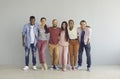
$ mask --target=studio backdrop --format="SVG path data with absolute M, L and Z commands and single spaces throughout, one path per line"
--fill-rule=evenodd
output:
M 40 18 L 44 16 L 45 17 L 47 18 L 47 25 L 52 26 L 51 22 L 54 18 L 58 19 L 59 23 L 59 28 L 61 23 L 61 22 L 65 20 L 67 21 L 72 18 L 75 22 L 76 27 L 79 27 L 79 21 L 83 19 L 87 21 L 88 25 L 90 25 L 92 28 L 91 47 L 92 47 L 91 51 L 92 59 L 92 64 L 95 65 L 111 65 L 115 64 L 116 65 L 120 64 L 120 0 L 0 0 L 0 65 L 24 66 L 24 58 L 25 52 L 24 54 L 24 49 L 22 46 L 22 31 L 24 24 L 28 23 L 29 21 L 29 16 L 34 15 L 36 18 L 36 22 L 40 23 L 39 22 Z M 47 63 L 50 64 L 49 52 L 47 47 L 46 53 L 47 57 Z M 86 61 L 85 54 L 84 52 L 84 60 L 82 61 Z M 38 53 L 37 56 L 37 63 L 39 63 L 38 58 Z

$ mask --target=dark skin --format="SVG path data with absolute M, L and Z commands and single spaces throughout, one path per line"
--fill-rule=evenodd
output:
M 74 25 L 74 22 L 72 21 L 70 21 L 69 25 L 69 29 L 72 30 Z
M 69 25 L 69 29 L 72 30 L 74 26 L 74 22 L 72 21 L 70 21 Z M 79 38 L 78 36 L 77 38 Z
M 26 36 L 22 35 L 22 46 L 24 47 L 25 46 L 25 42 L 24 41 L 25 37 Z M 30 19 L 30 24 L 33 25 L 35 24 L 35 19 Z

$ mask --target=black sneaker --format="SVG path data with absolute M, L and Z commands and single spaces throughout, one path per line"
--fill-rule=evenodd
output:
M 58 70 L 60 69 L 56 66 L 52 67 L 56 70 Z

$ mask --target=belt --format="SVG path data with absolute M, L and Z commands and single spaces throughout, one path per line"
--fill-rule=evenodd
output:
M 71 40 L 79 40 L 77 39 L 68 39 Z

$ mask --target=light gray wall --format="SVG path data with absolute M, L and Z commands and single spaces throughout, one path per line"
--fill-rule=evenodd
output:
M 22 46 L 21 39 L 21 32 L 24 24 L 28 22 L 29 22 L 29 16 L 32 15 L 36 16 L 37 23 L 39 20 L 44 15 L 47 19 L 47 24 L 51 26 L 51 20 L 56 17 L 59 21 L 59 26 L 62 20 L 74 19 L 76 25 L 79 25 L 80 20 L 84 19 L 88 21 L 88 25 L 92 26 L 93 31 L 92 32 L 92 37 L 91 41 L 92 49 L 91 53 L 92 55 L 92 63 L 95 65 L 117 64 L 120 64 L 120 35 L 119 37 L 120 31 L 120 5 L 120 0 L 0 0 L 0 28 L 1 26 L 0 33 L 0 65 L 19 65 L 23 66 L 24 64 L 24 50 Z M 47 61 L 50 65 L 48 50 L 47 51 Z M 38 62 L 38 57 L 37 60 Z M 85 57 L 85 53 L 84 56 Z M 84 59 L 85 62 L 85 58 Z

